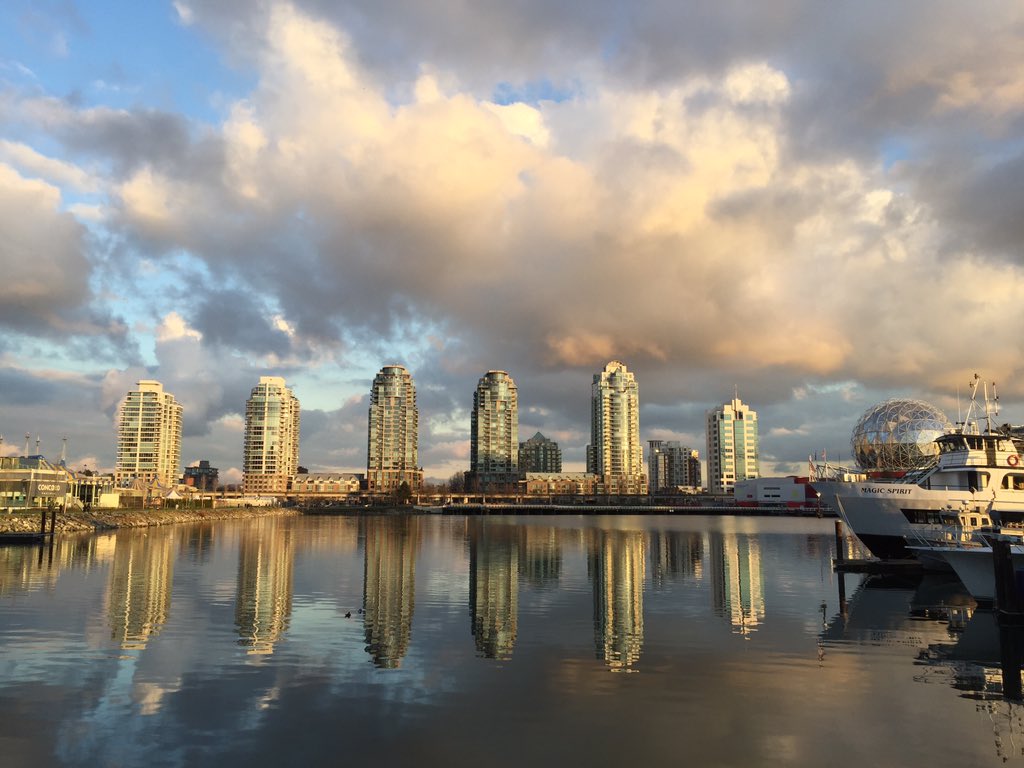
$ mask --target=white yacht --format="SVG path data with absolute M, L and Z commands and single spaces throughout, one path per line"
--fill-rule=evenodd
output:
M 964 543 L 954 546 L 911 546 L 910 548 L 915 554 L 940 558 L 948 564 L 974 599 L 980 602 L 990 602 L 995 600 L 996 593 L 992 546 L 985 535 L 977 535 L 973 543 Z M 1012 564 L 1015 571 L 1024 571 L 1024 543 L 1020 543 L 1021 532 L 1017 531 L 1013 538 L 1017 540 L 1009 546 Z M 1006 537 L 1005 531 L 1001 536 Z
M 1024 521 L 1024 461 L 1012 436 L 993 430 L 990 408 L 986 396 L 984 432 L 970 418 L 974 405 L 962 427 L 936 439 L 937 459 L 931 467 L 914 471 L 896 479 L 849 482 L 830 480 L 813 482 L 813 487 L 836 511 L 875 557 L 886 559 L 913 556 L 907 547 L 906 538 L 916 539 L 925 529 L 945 523 L 951 509 L 956 509 L 963 528 L 1015 524 Z

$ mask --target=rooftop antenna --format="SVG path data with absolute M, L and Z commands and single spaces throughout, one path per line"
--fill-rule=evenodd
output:
M 977 403 L 977 390 L 983 383 L 978 374 L 976 372 L 973 379 L 970 384 L 971 392 L 971 398 L 967 413 L 965 417 L 962 432 L 964 434 L 978 434 L 979 430 L 978 422 Z M 983 396 L 986 400 L 986 411 L 987 409 L 987 392 L 983 391 Z
M 34 455 L 41 455 L 40 450 L 41 439 L 39 435 L 37 435 L 36 440 L 36 454 Z
M 62 437 L 62 448 L 59 462 L 61 466 L 66 466 L 66 456 L 67 436 Z
M 29 455 L 29 451 L 30 433 L 26 432 L 25 435 L 25 441 L 23 453 L 22 455 L 27 456 Z

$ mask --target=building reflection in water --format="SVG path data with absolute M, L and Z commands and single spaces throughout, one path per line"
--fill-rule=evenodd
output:
M 266 518 L 246 526 L 242 532 L 240 542 L 235 616 L 240 645 L 247 647 L 249 654 L 270 654 L 287 629 L 292 607 L 294 556 L 294 543 L 291 528 L 278 519 Z
M 51 590 L 56 584 L 60 566 L 51 562 L 49 548 L 38 546 L 0 546 L 0 597 L 16 593 L 26 593 L 41 589 Z
M 469 592 L 472 632 L 474 637 L 477 653 L 483 657 L 504 660 L 511 658 L 517 636 L 519 553 L 517 526 L 495 523 L 479 518 L 471 518 L 467 527 L 470 553 L 469 580 Z
M 116 534 L 110 574 L 108 594 L 108 616 L 112 638 L 125 649 L 144 649 L 150 637 L 157 634 L 169 616 L 175 554 L 173 536 L 170 530 L 151 529 L 146 532 L 124 532 Z
M 519 574 L 527 584 L 537 588 L 557 588 L 560 580 L 562 568 L 562 556 L 561 545 L 558 537 L 559 529 L 547 526 L 525 525 L 520 528 L 520 548 L 523 554 L 519 564 Z
M 103 535 L 60 536 L 40 546 L 0 546 L 0 596 L 19 593 L 28 593 L 40 589 L 51 590 L 56 586 L 59 575 L 65 570 L 74 569 L 87 573 L 99 566 L 104 565 L 113 558 L 113 534 Z
M 413 516 L 402 515 L 363 519 L 365 548 L 363 605 L 366 648 L 377 668 L 398 668 L 409 649 L 415 600 L 415 560 L 418 543 L 419 519 Z
M 632 671 L 632 666 L 639 660 L 644 638 L 643 605 L 643 587 L 645 575 L 645 535 L 642 531 L 594 530 L 591 535 L 588 558 L 588 571 L 593 590 L 595 642 L 597 658 L 602 659 L 613 671 Z
M 191 525 L 183 526 L 180 530 L 180 551 L 187 553 L 191 562 L 206 563 L 212 554 L 214 525 L 210 523 L 196 523 Z
M 659 587 L 666 583 L 689 578 L 699 580 L 703 578 L 704 540 L 702 532 L 660 531 L 652 531 L 650 535 L 650 556 L 652 568 L 651 581 L 654 586 Z
M 759 540 L 754 536 L 743 534 L 712 532 L 710 536 L 710 564 L 712 580 L 713 604 L 716 615 L 724 616 L 729 619 L 734 632 L 748 636 L 762 623 L 765 615 L 763 576 Z

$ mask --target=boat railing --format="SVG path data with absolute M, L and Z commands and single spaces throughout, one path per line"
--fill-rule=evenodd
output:
M 977 546 L 979 543 L 977 538 L 980 528 L 965 527 L 959 522 L 954 523 L 950 522 L 919 526 L 915 526 L 913 531 L 904 536 L 908 544 L 912 546 L 947 548 L 955 548 L 967 546 Z
M 935 456 L 930 461 L 912 469 L 907 471 L 899 481 L 900 483 L 915 484 L 919 484 L 937 465 L 939 457 Z
M 939 511 L 939 522 L 915 526 L 912 532 L 904 536 L 909 545 L 914 546 L 941 548 L 953 548 L 978 546 L 984 543 L 983 536 L 1003 532 L 1014 536 L 1014 530 L 990 521 L 998 519 L 993 516 L 991 506 L 984 515 L 979 509 L 972 510 L 965 504 L 955 506 L 951 504 Z M 1016 535 L 1018 540 L 1024 539 L 1024 524 L 1018 526 Z

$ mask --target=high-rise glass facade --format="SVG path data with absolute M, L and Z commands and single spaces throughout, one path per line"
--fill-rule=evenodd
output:
M 124 486 L 136 480 L 149 484 L 156 482 L 165 485 L 174 485 L 178 480 L 180 464 L 183 408 L 171 394 L 164 392 L 162 383 L 152 380 L 140 380 L 137 384 L 138 390 L 129 391 L 119 407 L 115 480 L 118 486 Z
M 739 399 L 735 399 L 707 412 L 706 431 L 709 492 L 722 494 L 731 493 L 737 481 L 759 477 L 759 462 L 757 414 Z
M 701 487 L 701 469 L 698 451 L 683 445 L 678 441 L 648 440 L 648 478 L 650 493 L 670 493 L 682 491 L 698 491 Z
M 612 494 L 641 494 L 647 492 L 647 480 L 643 463 L 643 453 L 640 439 L 638 386 L 633 373 L 620 361 L 610 361 L 602 372 L 594 375 L 592 387 L 592 427 L 591 442 L 587 449 L 587 471 L 600 477 L 606 492 Z
M 471 421 L 471 471 L 481 474 L 515 472 L 518 468 L 518 403 L 517 388 L 511 376 L 505 371 L 492 370 L 487 372 L 479 381 L 475 392 Z
M 289 485 L 298 469 L 300 424 L 300 403 L 281 377 L 263 376 L 252 390 L 246 405 L 243 453 L 243 489 L 246 494 L 285 494 L 289 489 Z
M 384 366 L 375 377 L 371 388 L 368 424 L 367 480 L 369 492 L 390 493 L 407 483 L 410 490 L 417 491 L 422 484 L 423 473 L 418 464 L 418 412 L 415 387 L 410 373 L 401 365 Z
M 532 438 L 519 444 L 519 468 L 521 472 L 542 473 L 562 473 L 562 455 L 558 443 L 537 432 Z

